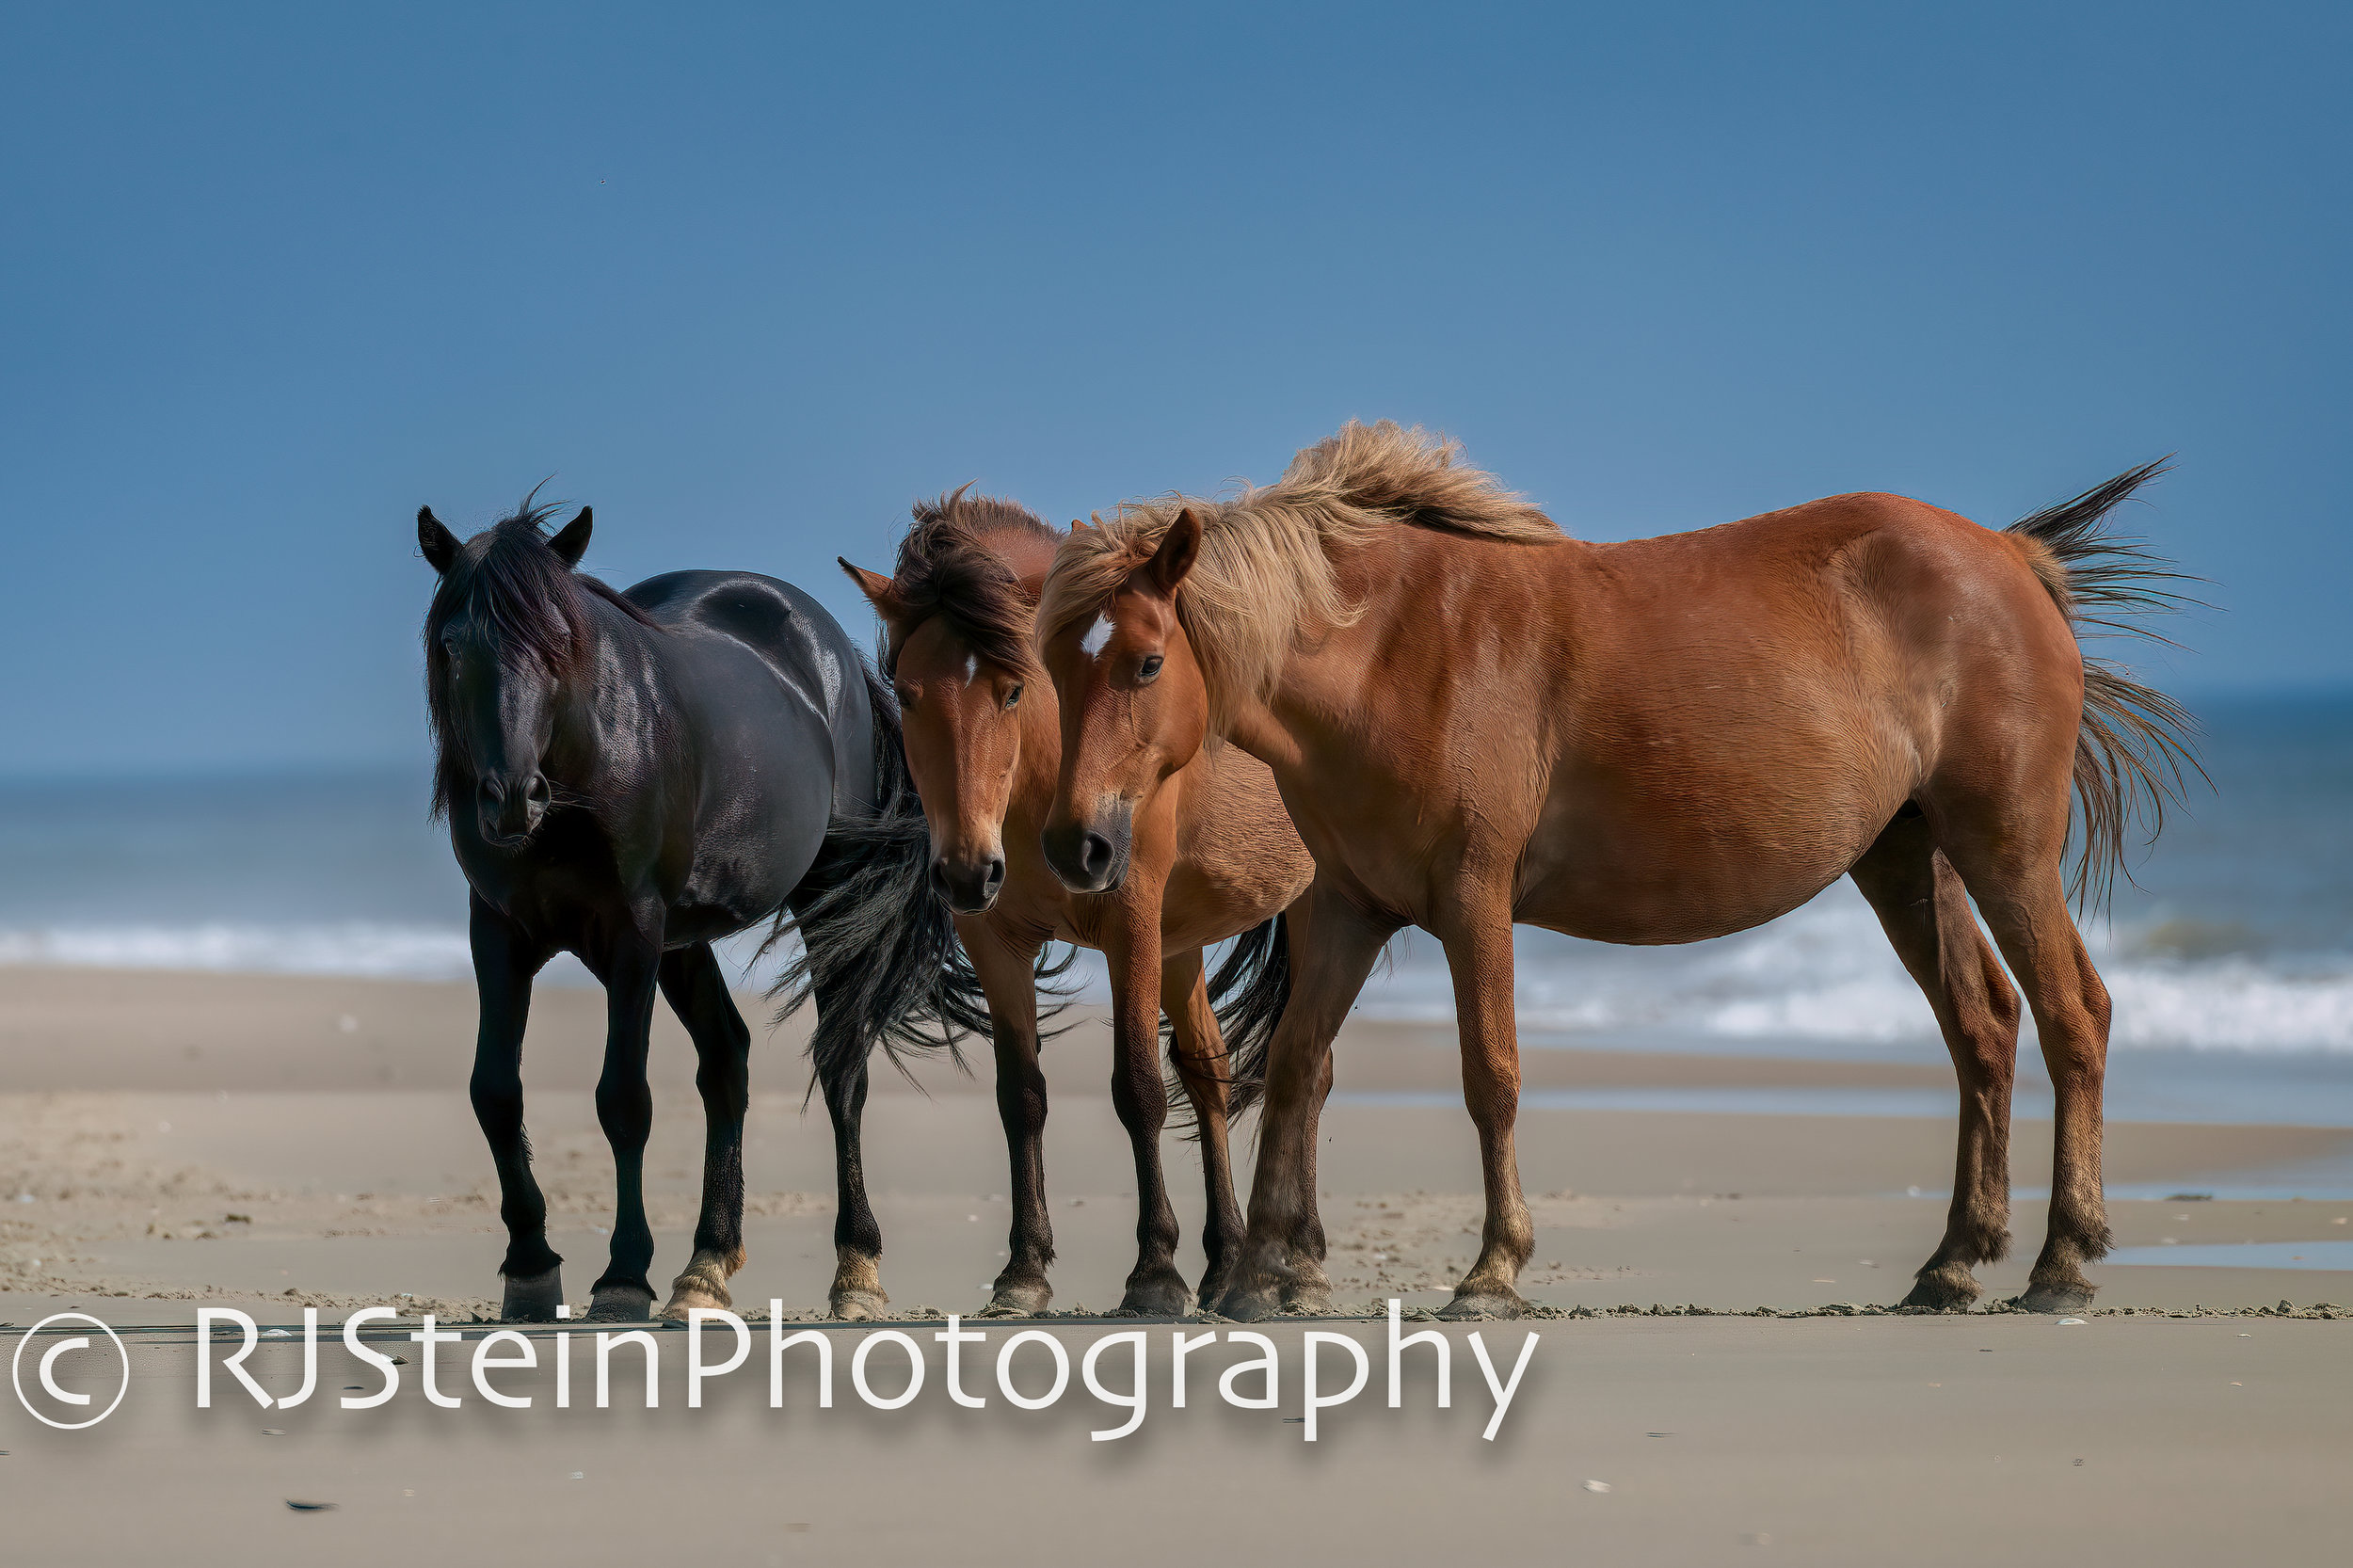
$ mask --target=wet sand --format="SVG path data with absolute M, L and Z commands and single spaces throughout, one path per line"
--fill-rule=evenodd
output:
M 79 1436 L 6 1418 L 0 1487 L 48 1505 L 10 1511 L 24 1560 L 108 1562 L 168 1545 L 181 1561 L 407 1560 L 424 1549 L 605 1561 L 683 1546 L 747 1561 L 977 1561 L 1174 1560 L 1242 1546 L 1247 1560 L 1380 1562 L 1458 1553 L 1655 1560 L 1958 1561 L 1996 1550 L 2019 1560 L 2210 1561 L 2258 1544 L 2284 1562 L 2333 1552 L 2335 1475 L 2353 1449 L 2353 1324 L 2302 1320 L 2096 1316 L 2083 1325 L 1980 1314 L 1956 1318 L 1601 1318 L 1487 1326 L 1489 1343 L 1544 1336 L 1500 1441 L 1478 1441 L 1488 1400 L 1456 1328 L 1455 1412 L 1347 1406 L 1310 1450 L 1282 1412 L 1159 1411 L 1134 1440 L 1090 1444 L 1104 1408 L 1080 1396 L 1045 1414 L 956 1411 L 935 1387 L 905 1412 L 682 1412 L 432 1411 L 192 1412 L 185 1334 L 140 1339 L 124 1415 Z M 501 1242 L 488 1165 L 464 1097 L 473 1006 L 466 985 L 0 969 L 0 1320 L 84 1307 L 116 1324 L 188 1324 L 198 1304 L 242 1304 L 266 1324 L 386 1301 L 462 1316 L 490 1308 Z M 1526 1293 L 1560 1309 L 1693 1304 L 1720 1312 L 1894 1303 L 1941 1230 L 1951 1123 L 1927 1118 L 1535 1110 L 1521 1117 L 1522 1167 L 1540 1232 Z M 1458 1080 L 1443 1031 L 1358 1023 L 1343 1034 L 1321 1169 L 1338 1301 L 1436 1307 L 1476 1248 L 1481 1204 L 1468 1120 L 1445 1103 L 1353 1103 L 1352 1094 L 1442 1096 Z M 927 1096 L 882 1075 L 869 1112 L 869 1168 L 898 1308 L 976 1309 L 1005 1246 L 1004 1159 L 984 1058 L 968 1080 L 933 1064 Z M 830 1274 L 831 1151 L 823 1115 L 803 1113 L 792 1027 L 756 1047 L 742 1310 L 814 1311 Z M 1133 1256 L 1133 1171 L 1109 1100 L 1106 1032 L 1086 1018 L 1047 1050 L 1058 1309 L 1112 1306 Z M 543 987 L 526 1056 L 532 1128 L 574 1301 L 600 1269 L 610 1170 L 590 1101 L 601 1031 L 600 993 Z M 1529 1087 L 1897 1088 L 1950 1085 L 1944 1064 L 1853 1064 L 1531 1049 Z M 2197 1189 L 2218 1178 L 2345 1157 L 2342 1129 L 2123 1124 L 2109 1128 L 2109 1181 Z M 685 1260 L 701 1149 L 691 1051 L 665 1016 L 654 1048 L 657 1121 L 647 1166 L 661 1281 Z M 2353 1301 L 2353 1275 L 2297 1270 L 2103 1267 L 2100 1308 L 2185 1309 Z M 2111 1202 L 2119 1243 L 2346 1240 L 2353 1203 Z M 1193 1272 L 1200 1206 L 1193 1149 L 1172 1136 L 1165 1150 Z M 2017 1203 L 2018 1258 L 1979 1272 L 1991 1300 L 2023 1288 L 2042 1206 Z M 2018 1124 L 2017 1185 L 2047 1180 L 2048 1124 Z M 135 1515 L 106 1506 L 134 1472 L 149 1506 Z M 1074 1347 L 1123 1326 L 1053 1321 Z M 283 1498 L 319 1493 L 336 1513 L 292 1516 Z

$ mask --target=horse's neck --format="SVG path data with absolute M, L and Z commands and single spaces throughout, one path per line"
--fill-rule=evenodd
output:
M 1431 618 L 1434 604 L 1481 600 L 1474 586 L 1480 575 L 1496 570 L 1498 552 L 1528 553 L 1525 562 L 1500 557 L 1514 572 L 1542 570 L 1561 600 L 1587 601 L 1581 587 L 1593 547 L 1573 538 L 1536 546 L 1482 539 L 1395 523 L 1357 544 L 1335 552 L 1333 559 L 1345 598 L 1361 611 L 1353 623 L 1294 642 L 1266 696 L 1240 703 L 1228 731 L 1232 740 L 1281 775 L 1299 776 L 1321 743 L 1352 747 L 1390 722 L 1381 710 L 1382 684 L 1366 673 L 1381 663 L 1381 649 L 1401 638 L 1422 643 L 1467 634 L 1467 629 Z
M 651 759 L 658 764 L 673 760 L 660 745 L 652 725 L 666 700 L 658 684 L 658 662 L 646 646 L 646 629 L 606 605 L 592 602 L 589 617 L 591 648 L 575 672 L 566 677 L 554 705 L 555 721 L 544 768 L 552 782 L 591 798 L 606 792 L 598 788 L 616 758 Z

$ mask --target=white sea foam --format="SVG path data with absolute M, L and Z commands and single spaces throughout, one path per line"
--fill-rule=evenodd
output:
M 1522 1027 L 1579 1035 L 1660 1031 L 1729 1039 L 1811 1039 L 1850 1043 L 1934 1042 L 1937 1033 L 1925 1000 L 1895 957 L 1870 911 L 1850 889 L 1835 888 L 1811 905 L 1754 933 L 1676 950 L 1618 950 L 1524 935 L 1517 958 L 1517 1012 Z M 2129 1048 L 2353 1052 L 2353 961 L 2273 963 L 2240 955 L 2194 962 L 2148 959 L 2105 927 L 2095 926 L 2087 937 L 2115 1002 L 2112 1045 Z M 1425 939 L 1408 949 L 1390 973 L 1369 985 L 1363 1011 L 1371 1016 L 1425 1021 L 1451 1017 L 1451 991 L 1437 945 Z
M 1848 1044 L 1936 1041 L 1929 1009 L 1858 897 L 1835 892 L 1777 923 L 1727 940 L 1666 951 L 1611 949 L 1525 933 L 1518 959 L 1517 1011 L 1522 1027 L 1577 1036 L 1629 1036 L 1653 1032 L 1730 1040 L 1813 1040 Z M 2196 962 L 2147 960 L 2099 929 L 2091 944 L 2115 1002 L 2114 1047 L 2353 1053 L 2353 963 L 2287 965 L 2238 955 Z M 0 930 L 0 964 L 452 980 L 471 977 L 468 939 L 461 926 L 356 920 L 294 925 L 242 923 L 67 925 Z M 1453 1016 L 1451 987 L 1435 940 L 1417 936 L 1366 991 L 1361 1011 L 1369 1016 L 1441 1022 Z M 764 983 L 778 958 L 750 973 L 759 933 L 725 944 L 727 961 L 748 983 Z M 1110 998 L 1099 964 L 1091 953 L 1073 978 L 1080 1000 L 1100 1004 Z M 546 975 L 552 982 L 585 980 L 563 960 Z
M 216 922 L 184 926 L 128 924 L 0 930 L 0 964 L 331 975 L 369 978 L 451 979 L 471 975 L 470 945 L 463 927 L 347 921 L 294 926 Z
M 218 922 L 174 926 L 155 924 L 83 925 L 0 930 L 0 965 L 309 975 L 440 981 L 472 978 L 469 935 L 460 926 L 374 921 L 332 921 L 303 925 Z M 718 944 L 723 960 L 739 985 L 761 988 L 799 950 L 790 935 L 763 961 L 756 957 L 766 930 L 757 929 Z M 592 983 L 586 971 L 568 955 L 558 955 L 541 974 L 541 980 L 561 984 Z

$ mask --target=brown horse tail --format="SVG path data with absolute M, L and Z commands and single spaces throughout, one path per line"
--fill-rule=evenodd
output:
M 2068 889 L 2080 909 L 2105 908 L 2119 870 L 2132 879 L 2124 861 L 2126 838 L 2134 824 L 2146 819 L 2148 843 L 2161 832 L 2167 803 L 2181 804 L 2190 774 L 2207 779 L 2195 752 L 2196 721 L 2183 707 L 2119 664 L 2086 654 L 2083 659 L 2086 694 L 2073 769 L 2073 788 L 2082 818 L 2079 856 Z M 2016 521 L 2006 530 L 2081 641 L 2086 635 L 2131 634 L 2178 647 L 2138 618 L 2201 603 L 2164 585 L 2194 580 L 2148 549 L 2141 539 L 2102 531 L 2110 511 L 2170 464 L 2161 460 L 2135 468 L 2069 501 Z
M 1280 914 L 1238 936 L 1223 963 L 1209 976 L 1209 1000 L 1217 1016 L 1226 1054 L 1227 1114 L 1236 1121 L 1257 1104 L 1263 1092 L 1266 1058 L 1273 1031 L 1289 998 L 1291 975 L 1286 923 Z M 1171 1101 L 1188 1107 L 1172 1123 L 1173 1129 L 1197 1139 L 1199 1130 L 1188 1099 L 1178 1100 L 1183 1082 L 1172 1064 L 1167 1082 Z M 1165 1018 L 1160 1026 L 1164 1043 L 1172 1034 Z

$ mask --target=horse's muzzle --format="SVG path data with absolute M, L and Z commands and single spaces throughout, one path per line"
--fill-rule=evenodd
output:
M 931 880 L 936 892 L 959 915 L 978 915 L 991 908 L 1004 884 L 1007 867 L 1001 853 L 984 856 L 964 856 L 952 862 L 945 856 L 936 856 L 931 869 Z
M 1132 806 L 1122 800 L 1099 815 L 1095 824 L 1067 823 L 1051 825 L 1042 834 L 1042 848 L 1050 869 L 1070 891 L 1098 895 L 1114 889 L 1122 883 L 1128 866 L 1131 845 Z
M 545 776 L 536 773 L 510 778 L 486 777 L 479 782 L 477 800 L 478 821 L 482 837 L 489 843 L 504 848 L 517 847 L 527 840 L 544 817 L 552 796 Z

